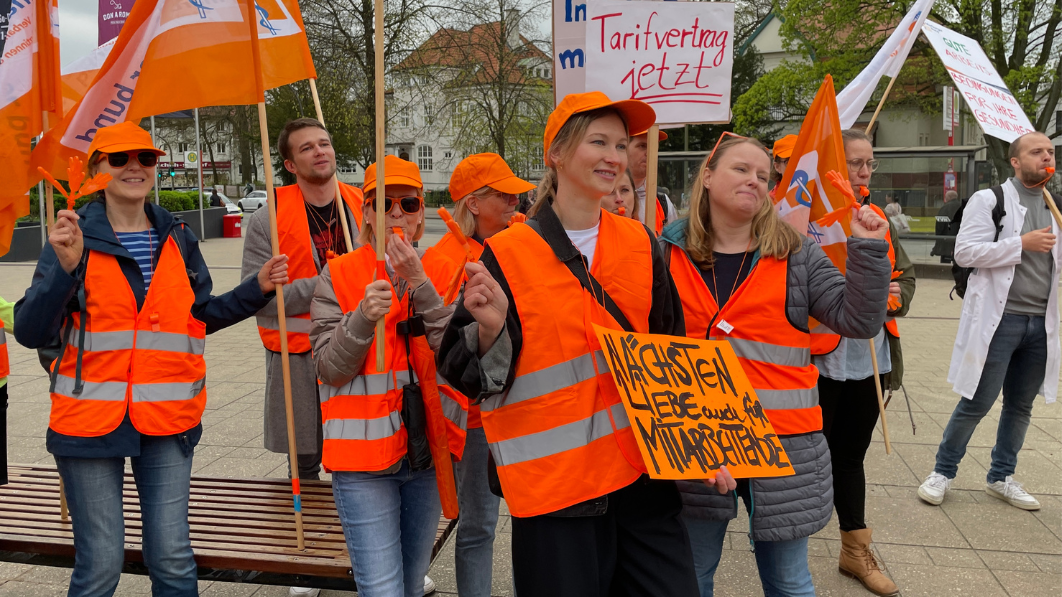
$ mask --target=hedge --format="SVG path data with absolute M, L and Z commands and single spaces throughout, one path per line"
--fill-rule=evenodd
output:
M 199 191 L 181 191 L 159 190 L 159 205 L 170 212 L 189 211 L 198 209 Z M 36 189 L 32 189 L 30 193 L 30 214 L 23 219 L 33 221 L 40 221 L 39 204 Z M 57 190 L 53 194 L 54 207 L 56 214 L 59 210 L 66 209 L 66 200 Z M 75 203 L 75 210 L 79 209 L 84 205 L 95 198 L 95 194 L 79 198 Z M 148 201 L 154 201 L 154 195 L 152 191 L 148 196 Z M 204 207 L 208 207 L 208 196 L 204 195 Z

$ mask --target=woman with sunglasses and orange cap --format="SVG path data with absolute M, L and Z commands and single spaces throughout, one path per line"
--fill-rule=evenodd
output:
M 490 597 L 492 586 L 493 546 L 501 499 L 490 492 L 487 477 L 487 445 L 478 406 L 469 406 L 465 454 L 455 466 L 461 515 L 456 534 L 455 558 L 457 588 L 460 597 Z M 534 189 L 534 185 L 517 177 L 501 156 L 493 153 L 482 153 L 468 156 L 456 166 L 451 176 L 448 190 L 455 202 L 453 218 L 466 238 L 473 257 L 478 260 L 483 252 L 483 243 L 506 228 L 519 203 L 519 195 Z M 462 265 L 467 259 L 464 245 L 451 231 L 425 252 L 427 256 L 437 252 Z
M 865 206 L 852 214 L 846 275 L 842 275 L 816 243 L 783 222 L 766 194 L 772 163 L 763 145 L 758 140 L 725 134 L 702 164 L 691 195 L 690 215 L 667 226 L 662 236 L 671 273 L 680 294 L 688 337 L 729 341 L 793 467 L 793 476 L 740 480 L 735 491 L 720 495 L 697 483 L 679 482 L 702 597 L 711 597 L 728 524 L 736 515 L 739 496 L 749 513 L 750 535 L 765 596 L 802 597 L 815 595 L 807 559 L 808 536 L 823 528 L 831 518 L 833 489 L 829 448 L 822 432 L 822 415 L 818 399 L 818 373 L 811 360 L 810 316 L 847 337 L 871 338 L 884 322 L 890 275 L 886 221 Z
M 165 153 L 153 147 L 150 135 L 132 121 L 99 129 L 89 147 L 88 177 L 102 172 L 113 177 L 104 190 L 77 212 L 60 210 L 28 291 L 16 306 L 16 339 L 27 348 L 41 348 L 60 338 L 60 354 L 51 367 L 51 411 L 46 447 L 54 456 L 64 483 L 72 520 L 76 555 L 68 596 L 112 595 L 118 584 L 124 561 L 123 483 L 125 459 L 130 457 L 142 517 L 143 553 L 155 595 L 197 596 L 197 573 L 189 536 L 188 505 L 193 451 L 202 434 L 201 418 L 206 402 L 205 336 L 249 317 L 269 303 L 276 285 L 287 282 L 287 257 L 271 258 L 256 275 L 222 296 L 211 296 L 212 282 L 194 234 L 168 212 L 145 199 L 154 184 L 157 158 Z
M 516 593 L 522 597 L 631 595 L 690 596 L 697 591 L 687 535 L 679 517 L 681 502 L 674 482 L 649 480 L 628 420 L 594 334 L 592 324 L 660 334 L 684 335 L 681 305 L 654 237 L 640 222 L 608 213 L 599 205 L 627 168 L 628 131 L 645 129 L 656 120 L 653 109 L 640 101 L 613 102 L 599 91 L 566 96 L 549 117 L 544 137 L 545 171 L 527 224 L 516 224 L 489 239 L 480 262 L 465 265 L 470 278 L 444 336 L 439 362 L 441 375 L 471 399 L 481 402 L 481 416 L 496 478 L 512 515 L 512 554 Z M 733 484 L 724 469 L 711 483 Z
M 316 372 L 321 384 L 323 431 L 323 465 L 331 474 L 336 506 L 353 563 L 358 594 L 363 597 L 422 597 L 442 504 L 431 453 L 425 452 L 428 442 L 439 438 L 431 429 L 445 428 L 450 451 L 456 459 L 462 456 L 467 405 L 459 394 L 436 388 L 434 353 L 453 308 L 444 304 L 440 293 L 460 266 L 438 252 L 430 256 L 412 246 L 424 232 L 424 206 L 420 173 L 415 164 L 391 155 L 385 156 L 384 204 L 386 223 L 385 277 L 377 280 L 377 256 L 374 245 L 378 187 L 376 163 L 366 169 L 364 217 L 359 249 L 333 259 L 321 273 L 311 305 L 311 341 Z M 375 338 L 376 322 L 384 318 L 384 369 L 378 369 Z M 439 485 L 454 482 L 440 476 Z M 441 413 L 429 406 L 441 403 Z

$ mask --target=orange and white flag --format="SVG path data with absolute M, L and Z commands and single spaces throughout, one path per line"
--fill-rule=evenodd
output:
M 40 177 L 33 176 L 30 161 L 32 140 L 48 126 L 57 123 L 62 114 L 62 103 L 59 93 L 59 48 L 56 0 L 11 0 L 7 36 L 0 39 L 0 161 L 4 166 L 4 172 L 0 179 L 0 256 L 8 252 L 16 219 L 29 213 L 28 191 Z
M 77 60 L 62 67 L 61 86 L 64 113 L 70 112 L 77 103 L 85 94 L 102 67 L 115 43 L 116 38 L 104 43 L 88 54 Z
M 144 117 L 200 107 L 257 103 L 261 93 L 252 74 L 251 22 L 256 24 L 265 90 L 316 76 L 297 0 L 138 0 L 89 89 L 60 125 L 48 133 L 33 153 L 33 165 L 42 166 L 58 178 L 64 178 L 68 158 L 75 155 L 85 160 L 87 148 L 98 129 L 125 121 L 139 122 Z
M 851 206 L 851 200 L 829 182 L 827 172 L 836 171 L 847 183 L 848 173 L 832 77 L 827 74 L 804 120 L 786 171 L 778 186 L 786 192 L 776 203 L 780 216 L 799 231 L 804 232 L 818 243 L 843 274 L 847 258 L 847 238 L 850 234 L 851 213 L 846 208 Z M 835 215 L 827 225 L 819 221 L 829 214 Z

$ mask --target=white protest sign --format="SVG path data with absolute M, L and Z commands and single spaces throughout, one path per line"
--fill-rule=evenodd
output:
M 594 0 L 588 3 L 585 50 L 586 62 L 585 89 L 605 92 L 612 100 L 637 99 L 652 105 L 657 113 L 657 123 L 662 125 L 709 122 L 717 123 L 730 121 L 730 95 L 733 54 L 734 4 L 719 2 L 685 2 L 681 3 L 631 2 L 620 0 Z
M 1033 125 L 979 44 L 974 40 L 930 21 L 925 21 L 922 30 L 931 43 L 985 134 L 1010 142 L 1022 135 L 1034 131 Z

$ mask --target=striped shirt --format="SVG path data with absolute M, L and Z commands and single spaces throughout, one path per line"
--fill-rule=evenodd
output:
M 145 292 L 150 285 L 153 271 L 152 262 L 152 254 L 154 246 L 158 242 L 157 233 L 152 229 L 136 232 L 116 232 L 117 239 L 136 261 L 140 268 L 144 281 Z

